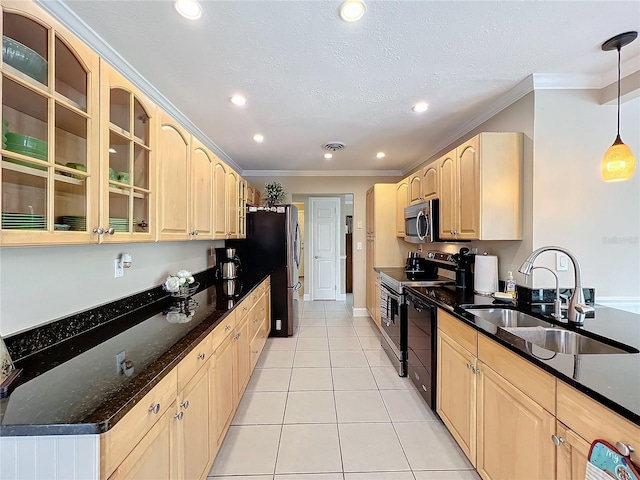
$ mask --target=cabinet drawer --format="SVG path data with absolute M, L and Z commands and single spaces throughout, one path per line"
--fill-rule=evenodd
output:
M 249 295 L 241 302 L 237 306 L 234 310 L 237 314 L 238 321 L 239 320 L 249 313 L 254 302 L 255 291 Z
M 478 358 L 484 363 L 544 408 L 551 413 L 555 413 L 556 383 L 556 378 L 483 335 L 478 335 Z
M 581 392 L 562 382 L 558 381 L 557 392 L 557 419 L 566 425 L 590 443 L 596 439 L 603 439 L 614 445 L 619 441 L 632 446 L 635 450 L 631 456 L 633 461 L 640 464 L 640 428 Z
M 220 345 L 233 331 L 236 325 L 236 310 L 233 310 L 218 324 L 210 335 L 211 341 L 211 348 L 214 352 Z
M 177 393 L 177 369 L 174 369 L 166 376 L 146 395 L 111 429 L 100 436 L 100 460 L 101 478 L 107 478 L 120 464 L 161 417 L 168 407 L 175 401 Z
M 466 325 L 461 321 L 444 311 L 439 309 L 437 315 L 438 328 L 444 332 L 471 353 L 477 357 L 477 341 L 478 337 L 477 333 L 473 328 Z
M 257 302 L 251 310 L 250 310 L 248 319 L 249 325 L 249 338 L 253 338 L 256 334 L 263 322 L 263 313 L 262 307 L 263 303 L 261 298 L 261 300 Z
M 251 371 L 253 371 L 262 351 L 263 348 L 266 342 L 266 337 L 264 329 L 260 328 L 253 338 L 250 344 Z
M 212 334 L 210 334 L 191 351 L 177 366 L 178 384 L 178 390 L 181 391 L 193 377 L 200 368 L 205 365 L 207 361 L 212 355 L 214 350 L 212 346 Z

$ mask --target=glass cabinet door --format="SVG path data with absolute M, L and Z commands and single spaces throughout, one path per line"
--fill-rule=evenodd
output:
M 152 202 L 153 182 L 152 139 L 153 133 L 151 128 L 153 105 L 132 85 L 105 63 L 102 63 L 102 119 L 104 127 L 101 156 L 103 163 L 102 170 L 107 187 L 101 212 L 101 224 L 105 233 L 101 235 L 100 242 L 121 241 L 149 241 L 154 239 L 155 221 Z
M 3 53 L 1 68 L 2 130 L 1 166 L 0 171 L 2 190 L 2 245 L 14 245 L 95 242 L 90 226 L 97 218 L 97 164 L 91 155 L 97 136 L 97 118 L 91 117 L 98 113 L 98 57 L 62 27 L 31 2 L 2 1 L 2 31 Z

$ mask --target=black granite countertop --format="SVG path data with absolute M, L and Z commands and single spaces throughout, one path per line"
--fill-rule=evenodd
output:
M 192 297 L 199 305 L 191 316 L 167 315 L 167 311 L 176 306 L 176 300 L 166 295 L 142 307 L 18 360 L 15 365 L 23 370 L 21 384 L 0 402 L 0 436 L 61 435 L 96 434 L 104 432 L 111 428 L 147 393 L 211 332 L 222 319 L 258 285 L 266 278 L 268 273 L 242 274 L 238 281 L 241 285 L 240 295 L 231 298 L 223 294 L 221 282 L 214 280 L 212 275 L 200 279 L 199 289 Z M 124 350 L 133 362 L 133 372 L 129 376 L 117 372 L 116 354 Z
M 552 352 L 531 344 L 525 345 L 524 340 L 493 324 L 464 310 L 472 306 L 482 308 L 505 307 L 504 304 L 496 304 L 493 298 L 477 295 L 465 290 L 443 287 L 408 287 L 409 291 L 451 312 L 458 318 L 561 380 L 583 392 L 637 425 L 640 425 L 640 353 L 571 355 Z M 561 326 L 598 339 L 608 339 L 630 347 L 636 351 L 640 349 L 640 315 L 596 305 L 594 314 L 585 320 L 584 326 L 578 327 L 568 326 L 564 322 Z M 518 309 L 551 323 L 555 323 L 550 315 L 554 309 L 550 305 L 505 306 Z

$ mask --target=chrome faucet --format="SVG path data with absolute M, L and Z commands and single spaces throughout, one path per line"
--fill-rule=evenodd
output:
M 567 315 L 568 322 L 580 325 L 584 323 L 585 314 L 595 309 L 586 305 L 582 288 L 580 267 L 577 259 L 573 253 L 561 247 L 555 246 L 546 246 L 537 249 L 531 253 L 527 259 L 522 264 L 518 270 L 525 275 L 530 275 L 534 267 L 533 263 L 540 254 L 547 251 L 557 251 L 566 254 L 572 261 L 574 272 L 574 290 L 570 298 Z
M 559 286 L 559 279 L 557 275 L 554 271 L 549 268 L 542 266 L 536 266 L 531 269 L 532 271 L 536 269 L 542 269 L 550 272 L 554 276 L 555 280 L 555 290 L 554 313 L 551 315 L 557 320 L 562 320 L 562 304 L 560 299 Z

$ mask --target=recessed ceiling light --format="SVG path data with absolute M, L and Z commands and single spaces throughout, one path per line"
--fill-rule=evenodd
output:
M 196 0 L 175 0 L 175 8 L 178 13 L 185 18 L 191 20 L 196 20 L 200 18 L 202 14 L 202 10 L 199 4 Z
M 327 160 L 332 158 L 334 156 L 330 153 L 325 153 L 324 156 L 325 160 L 326 158 Z
M 360 20 L 364 15 L 366 10 L 366 4 L 361 0 L 345 0 L 341 5 L 339 10 L 340 16 L 344 21 L 349 22 L 356 22 Z
M 428 110 L 428 104 L 425 102 L 421 101 L 417 103 L 412 107 L 412 110 L 417 113 L 422 113 Z
M 264 136 L 261 134 L 255 134 L 253 137 L 254 141 L 259 142 L 257 143 L 262 143 L 264 140 Z
M 247 100 L 244 96 L 237 94 L 230 97 L 230 100 L 232 104 L 239 106 L 243 106 L 247 104 Z
M 384 152 L 378 152 L 376 155 L 376 157 L 380 159 L 385 157 L 386 156 Z

